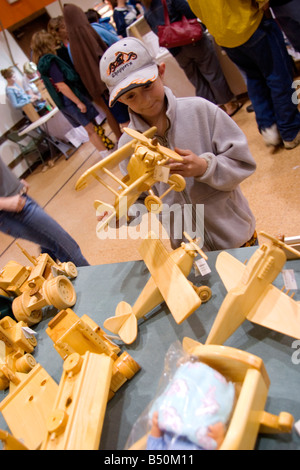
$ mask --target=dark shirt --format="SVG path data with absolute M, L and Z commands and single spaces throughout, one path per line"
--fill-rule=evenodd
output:
M 186 0 L 167 0 L 167 4 L 170 21 L 172 23 L 176 21 L 180 21 L 183 15 L 184 16 L 189 19 L 196 18 L 196 17 L 190 8 Z M 149 10 L 146 10 L 144 16 L 152 31 L 157 35 L 157 29 L 159 25 L 165 25 L 164 16 L 164 9 L 161 0 L 152 0 L 151 6 Z M 178 48 L 172 48 L 168 50 L 174 55 L 178 53 L 180 49 Z

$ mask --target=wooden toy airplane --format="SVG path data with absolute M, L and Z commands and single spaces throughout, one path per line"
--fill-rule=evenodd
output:
M 93 204 L 99 216 L 106 215 L 97 226 L 97 231 L 102 231 L 114 217 L 117 221 L 127 214 L 129 207 L 136 202 L 141 193 L 148 192 L 149 194 L 145 199 L 144 203 L 148 211 L 159 213 L 162 207 L 162 199 L 172 190 L 179 192 L 185 188 L 185 180 L 181 175 L 173 174 L 169 177 L 169 172 L 166 168 L 166 175 L 161 175 L 161 168 L 171 159 L 182 162 L 183 158 L 174 151 L 159 144 L 156 139 L 150 139 L 156 132 L 155 126 L 143 134 L 128 128 L 122 129 L 134 139 L 83 173 L 75 185 L 75 190 L 81 190 L 86 187 L 92 176 L 115 196 L 115 201 L 113 205 L 97 200 Z M 130 157 L 127 168 L 128 174 L 121 179 L 114 172 L 115 167 L 121 162 Z M 170 187 L 159 197 L 154 194 L 151 188 L 159 180 L 165 181 Z M 106 175 L 119 185 L 116 189 L 107 183 L 103 178 Z
M 290 250 L 299 257 L 299 252 L 281 241 L 263 232 L 259 233 L 264 237 L 269 239 L 269 243 L 264 243 L 254 253 L 246 265 L 242 263 L 225 251 L 217 255 L 216 268 L 228 292 L 218 312 L 217 316 L 208 336 L 206 344 L 223 344 L 234 331 L 247 319 L 253 322 L 295 338 L 300 339 L 300 304 L 272 284 L 282 269 L 286 261 L 285 250 Z
M 204 345 L 195 341 L 190 338 L 184 338 L 183 343 L 183 348 L 186 353 L 203 362 L 209 366 L 215 369 L 236 385 L 236 401 L 225 437 L 219 450 L 252 450 L 255 445 L 257 437 L 259 433 L 290 433 L 292 430 L 294 419 L 290 413 L 282 412 L 277 416 L 264 411 L 270 385 L 270 380 L 263 362 L 261 358 L 245 351 L 226 346 L 214 345 Z M 134 443 L 129 450 L 138 450 L 145 449 L 148 435 L 146 434 Z M 195 419 L 201 420 L 201 416 Z
M 209 287 L 205 286 L 196 287 L 187 279 L 193 264 L 194 259 L 198 252 L 203 258 L 207 259 L 206 255 L 190 237 L 185 232 L 184 235 L 190 243 L 182 243 L 180 247 L 168 253 L 161 241 L 153 232 L 149 232 L 148 237 L 142 243 L 139 250 L 151 274 L 151 276 L 133 307 L 123 301 L 119 303 L 116 309 L 115 316 L 105 320 L 103 326 L 114 334 L 118 334 L 125 343 L 130 344 L 136 339 L 138 331 L 137 321 L 164 301 L 165 301 L 175 320 L 179 325 L 187 318 L 200 306 L 202 302 L 207 302 L 211 297 L 211 291 Z

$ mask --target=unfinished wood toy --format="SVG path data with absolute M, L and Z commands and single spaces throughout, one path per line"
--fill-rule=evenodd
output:
M 222 252 L 217 256 L 216 268 L 228 292 L 221 306 L 207 339 L 206 344 L 223 344 L 246 319 L 253 322 L 300 340 L 300 304 L 272 284 L 282 269 L 286 261 L 285 250 L 290 250 L 299 256 L 299 252 L 275 238 L 261 231 L 260 235 L 268 239 L 267 243 L 262 244 L 254 253 L 246 265 L 242 263 L 226 252 Z
M 3 446 L 3 450 L 30 450 L 12 435 L 6 431 L 0 429 L 0 442 L 1 440 Z
M 10 384 L 18 385 L 21 381 L 23 374 L 26 374 L 31 371 L 36 364 L 35 358 L 31 355 L 37 343 L 35 336 L 29 332 L 24 333 L 24 329 L 27 325 L 23 322 L 17 322 L 13 319 L 7 316 L 0 320 L 0 390 L 4 390 L 9 387 Z
M 120 349 L 118 346 L 108 339 L 104 332 L 91 318 L 86 315 L 79 318 L 72 309 L 69 308 L 58 313 L 49 323 L 46 332 L 52 340 L 57 351 L 64 360 L 70 355 L 76 352 L 83 356 L 86 351 L 101 354 L 105 354 L 113 360 L 113 366 L 112 375 L 109 387 L 109 400 L 113 397 L 116 392 L 126 381 L 131 379 L 141 368 L 127 352 L 122 353 L 119 357 Z
M 147 138 L 152 136 L 156 133 L 156 128 L 152 128 L 142 134 L 132 129 L 126 128 L 122 129 L 135 140 L 125 145 L 89 169 L 80 177 L 75 186 L 76 190 L 80 190 L 87 186 L 89 179 L 93 177 L 110 191 L 115 197 L 115 201 L 113 205 L 99 201 L 94 201 L 94 206 L 97 211 L 98 215 L 107 214 L 106 218 L 97 226 L 97 231 L 103 230 L 109 223 L 113 219 L 120 220 L 123 216 L 127 216 L 128 209 L 137 200 L 141 193 L 145 192 L 149 193 L 144 202 L 147 210 L 157 213 L 161 211 L 162 205 L 162 199 L 172 190 L 180 192 L 185 188 L 185 180 L 182 176 L 174 174 L 169 177 L 169 170 L 165 169 L 166 175 L 161 175 L 161 168 L 171 159 L 179 161 L 184 159 L 174 151 L 162 146 L 155 139 Z M 128 174 L 121 179 L 113 171 L 117 164 L 131 156 L 127 168 Z M 159 180 L 164 180 L 169 186 L 165 193 L 159 197 L 154 194 L 151 188 Z M 116 189 L 106 183 L 103 178 L 106 174 L 112 181 L 117 183 Z
M 199 400 L 188 402 L 193 410 L 193 402 L 198 409 L 198 416 L 196 412 L 186 423 L 181 423 L 182 435 L 186 436 L 191 445 L 191 449 L 195 449 L 195 441 L 202 448 L 224 450 L 253 450 L 259 433 L 291 433 L 294 419 L 291 414 L 282 411 L 278 416 L 268 413 L 264 409 L 267 400 L 270 381 L 263 362 L 260 358 L 247 352 L 229 347 L 214 345 L 203 345 L 189 338 L 183 338 L 183 349 L 191 358 L 191 368 L 185 370 L 187 379 L 191 380 L 203 378 L 208 382 L 199 383 Z M 218 379 L 217 373 L 225 378 L 219 382 L 221 386 L 226 380 L 234 386 L 234 400 L 232 403 L 232 392 L 229 387 L 218 390 L 217 384 L 211 383 L 211 389 L 209 380 Z M 180 398 L 175 406 L 179 409 L 185 393 L 188 399 L 195 400 L 196 389 L 191 395 L 182 383 Z M 145 449 L 149 434 L 140 438 L 131 446 L 129 450 Z M 209 375 L 210 371 L 195 370 L 197 375 L 193 374 L 193 364 L 197 365 L 195 360 L 215 371 L 216 375 Z M 211 433 L 207 436 L 203 433 L 209 421 L 210 415 L 216 413 L 218 421 L 210 427 Z M 208 396 L 206 401 L 201 402 L 201 393 L 207 389 Z M 204 407 L 209 406 L 209 414 L 201 413 L 201 403 Z M 228 413 L 229 404 L 231 413 L 228 423 L 222 422 Z M 164 395 L 154 402 L 158 409 Z M 173 413 L 173 419 L 168 420 L 168 428 L 173 428 L 172 424 L 175 418 Z M 188 420 L 187 408 L 186 406 L 184 419 Z M 180 367 L 190 367 L 184 361 Z M 167 401 L 169 405 L 173 397 L 169 396 Z M 215 400 L 218 401 L 218 408 L 214 408 Z M 180 447 L 180 436 L 178 443 L 177 451 Z M 186 439 L 184 450 L 188 449 Z M 150 432 L 158 431 L 155 427 Z M 219 400 L 223 400 L 222 407 Z M 213 395 L 210 394 L 213 387 Z
M 104 354 L 96 354 L 88 351 L 82 356 L 76 352 L 67 357 L 63 365 L 63 371 L 56 397 L 52 410 L 47 420 L 47 435 L 41 447 L 41 450 L 98 450 L 107 403 L 110 383 L 112 374 L 113 359 Z
M 40 322 L 42 318 L 42 308 L 48 305 L 52 305 L 59 310 L 64 308 L 73 306 L 76 301 L 76 294 L 73 286 L 69 278 L 74 279 L 77 275 L 77 269 L 73 262 L 55 262 L 47 253 L 41 254 L 37 257 L 32 256 L 18 244 L 21 250 L 33 265 L 29 267 L 23 266 L 11 260 L 1 271 L 0 276 L 0 289 L 9 296 L 16 296 L 12 304 L 12 310 L 15 317 L 18 321 L 23 321 L 30 326 Z
M 29 282 L 37 277 L 43 277 L 44 280 L 48 280 L 58 275 L 64 275 L 71 279 L 75 278 L 77 275 L 77 269 L 74 263 L 70 262 L 56 262 L 47 254 L 41 254 L 37 257 L 31 255 L 17 243 L 17 245 L 25 256 L 32 264 L 32 266 L 24 266 L 14 261 L 10 261 L 0 270 L 0 291 L 1 295 L 13 296 L 13 297 L 21 295 L 26 289 L 30 289 Z
M 56 398 L 58 390 L 58 385 L 40 364 L 36 364 L 35 366 L 25 377 L 0 403 L 0 410 L 14 438 L 19 441 L 30 450 L 38 450 L 48 434 L 46 424 Z
M 202 302 L 207 302 L 211 297 L 211 289 L 206 286 L 195 287 L 187 278 L 191 270 L 194 260 L 198 253 L 207 260 L 207 256 L 200 249 L 196 243 L 191 240 L 188 234 L 184 233 L 185 237 L 189 240 L 189 243 L 182 243 L 180 247 L 168 253 L 161 241 L 152 231 L 146 239 L 142 241 L 139 250 L 151 274 L 151 277 L 144 288 L 133 307 L 123 301 L 119 303 L 116 309 L 115 316 L 105 320 L 103 326 L 114 334 L 118 334 L 125 343 L 130 344 L 136 339 L 138 331 L 137 321 L 148 313 L 164 301 L 165 301 L 175 320 L 179 325 L 187 318 L 200 306 Z

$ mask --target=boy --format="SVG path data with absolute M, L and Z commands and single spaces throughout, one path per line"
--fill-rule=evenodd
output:
M 128 37 L 117 42 L 105 51 L 100 62 L 101 79 L 106 83 L 110 96 L 110 107 L 117 101 L 127 104 L 130 114 L 130 127 L 142 132 L 153 126 L 157 127 L 157 138 L 161 144 L 174 150 L 185 159 L 182 163 L 172 161 L 169 165 L 171 172 L 182 175 L 186 180 L 186 189 L 182 192 L 171 191 L 162 201 L 170 206 L 181 206 L 181 215 L 185 213 L 184 205 L 192 203 L 194 211 L 196 206 L 204 204 L 204 250 L 220 250 L 239 247 L 251 243 L 255 240 L 255 219 L 238 184 L 252 174 L 257 166 L 251 155 L 244 134 L 229 116 L 215 105 L 199 97 L 176 98 L 170 89 L 163 86 L 164 64 L 157 65 L 142 42 L 136 38 Z M 171 228 L 170 237 L 173 248 L 180 245 L 183 237 L 181 225 L 176 218 Z M 155 184 L 155 191 L 160 195 L 164 193 L 168 186 L 162 182 Z M 131 139 L 125 132 L 119 142 L 119 148 Z M 175 231 L 180 226 L 180 233 Z

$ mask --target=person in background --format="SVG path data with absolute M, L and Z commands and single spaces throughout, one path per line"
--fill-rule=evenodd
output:
M 70 51 L 74 67 L 93 102 L 103 109 L 106 115 L 108 124 L 118 140 L 122 134 L 120 124 L 128 121 L 128 116 L 119 116 L 117 113 L 113 114 L 107 104 L 107 88 L 101 79 L 99 73 L 99 61 L 107 47 L 105 43 L 92 27 L 89 22 L 83 10 L 75 5 L 71 4 L 65 4 L 63 10 L 64 18 L 69 38 L 69 43 Z
M 126 37 L 127 35 L 126 28 L 143 15 L 143 11 L 141 7 L 138 3 L 134 6 L 129 3 L 125 0 L 113 0 L 109 3 L 111 3 L 113 10 L 113 18 L 116 25 L 117 32 L 119 36 Z
M 278 23 L 287 37 L 292 46 L 296 51 L 300 53 L 300 9 L 299 0 L 270 0 L 270 6 Z
M 47 32 L 53 35 L 55 39 L 57 47 L 57 55 L 66 62 L 72 66 L 72 62 L 69 55 L 68 50 L 69 39 L 63 15 L 59 15 L 59 16 L 51 18 L 50 19 L 47 25 Z
M 34 33 L 31 42 L 31 46 L 33 54 L 33 59 L 37 66 L 42 79 L 49 93 L 56 105 L 74 128 L 83 126 L 87 132 L 90 140 L 100 153 L 102 158 L 107 156 L 107 150 L 113 149 L 114 145 L 106 136 L 100 137 L 97 133 L 95 120 L 99 113 L 87 96 L 85 95 L 85 91 L 81 84 L 80 78 L 74 69 L 67 63 L 57 56 L 55 40 L 52 35 L 43 31 Z
M 205 31 L 205 27 L 203 26 L 203 36 L 201 40 L 189 45 L 168 49 L 185 73 L 187 77 L 194 86 L 196 95 L 206 99 L 216 104 L 224 106 L 226 113 L 232 116 L 241 109 L 242 104 L 238 102 L 229 87 L 220 65 L 212 39 Z M 161 0 L 143 0 L 143 4 L 145 8 L 145 12 L 144 16 L 152 31 L 157 34 L 158 25 L 164 25 L 164 12 L 163 5 Z M 196 18 L 194 14 L 191 10 L 186 0 L 167 0 L 168 11 L 171 23 L 178 21 L 184 16 L 189 19 Z
M 41 95 L 35 83 L 34 83 L 36 79 L 39 79 L 39 75 L 37 71 L 37 65 L 32 62 L 25 62 L 23 66 L 23 70 L 24 74 L 22 81 L 22 86 L 26 93 L 34 99 L 39 100 L 41 99 Z
M 71 261 L 77 266 L 88 266 L 89 264 L 83 255 L 80 248 L 74 239 L 28 195 L 29 186 L 25 180 L 19 180 L 5 164 L 0 157 L 0 231 L 13 237 L 28 240 L 40 246 L 41 253 L 47 253 L 56 261 L 66 262 Z
M 227 0 L 188 0 L 190 6 L 197 17 L 202 20 L 218 45 L 224 49 L 229 57 L 244 73 L 247 79 L 248 94 L 253 106 L 259 131 L 267 145 L 276 147 L 283 144 L 286 149 L 292 149 L 300 144 L 300 113 L 292 98 L 293 90 L 293 69 L 290 57 L 287 51 L 282 33 L 276 21 L 270 17 L 266 0 L 235 2 Z
M 205 235 L 203 249 L 208 251 L 234 248 L 256 243 L 255 218 L 240 187 L 240 183 L 253 174 L 256 165 L 248 146 L 246 137 L 234 121 L 220 108 L 207 100 L 197 97 L 176 98 L 170 89 L 163 85 L 165 63 L 157 65 L 155 60 L 149 53 L 143 42 L 134 37 L 126 37 L 110 47 L 104 54 L 100 62 L 100 71 L 102 79 L 106 82 L 110 93 L 110 107 L 118 100 L 129 106 L 130 116 L 130 128 L 143 132 L 154 126 L 157 128 L 156 137 L 159 143 L 177 152 L 183 158 L 183 162 L 167 161 L 171 172 L 182 176 L 187 184 L 181 192 L 171 191 L 164 198 L 164 210 L 175 208 L 178 212 L 170 222 L 170 240 L 173 248 L 177 248 L 183 240 L 184 225 L 192 227 L 193 217 L 200 205 L 204 204 L 204 222 L 195 231 L 197 237 Z M 164 194 L 169 185 L 163 182 L 158 182 L 151 188 L 156 196 Z M 125 132 L 119 142 L 119 148 L 132 138 Z M 120 60 L 116 63 L 116 52 L 119 52 Z
M 99 14 L 96 10 L 90 9 L 85 13 L 89 22 L 93 28 L 99 35 L 101 37 L 108 47 L 119 40 L 119 37 L 111 24 L 109 23 L 109 18 L 106 18 L 108 21 L 104 22 L 100 22 L 101 18 Z
M 17 109 L 21 111 L 23 107 L 27 104 L 32 103 L 36 110 L 37 111 L 41 111 L 45 106 L 45 101 L 42 101 L 36 96 L 29 95 L 21 86 L 16 80 L 16 75 L 12 67 L 7 68 L 9 69 L 2 69 L 1 72 L 2 77 L 7 81 L 6 90 L 5 88 L 6 95 L 13 108 Z

